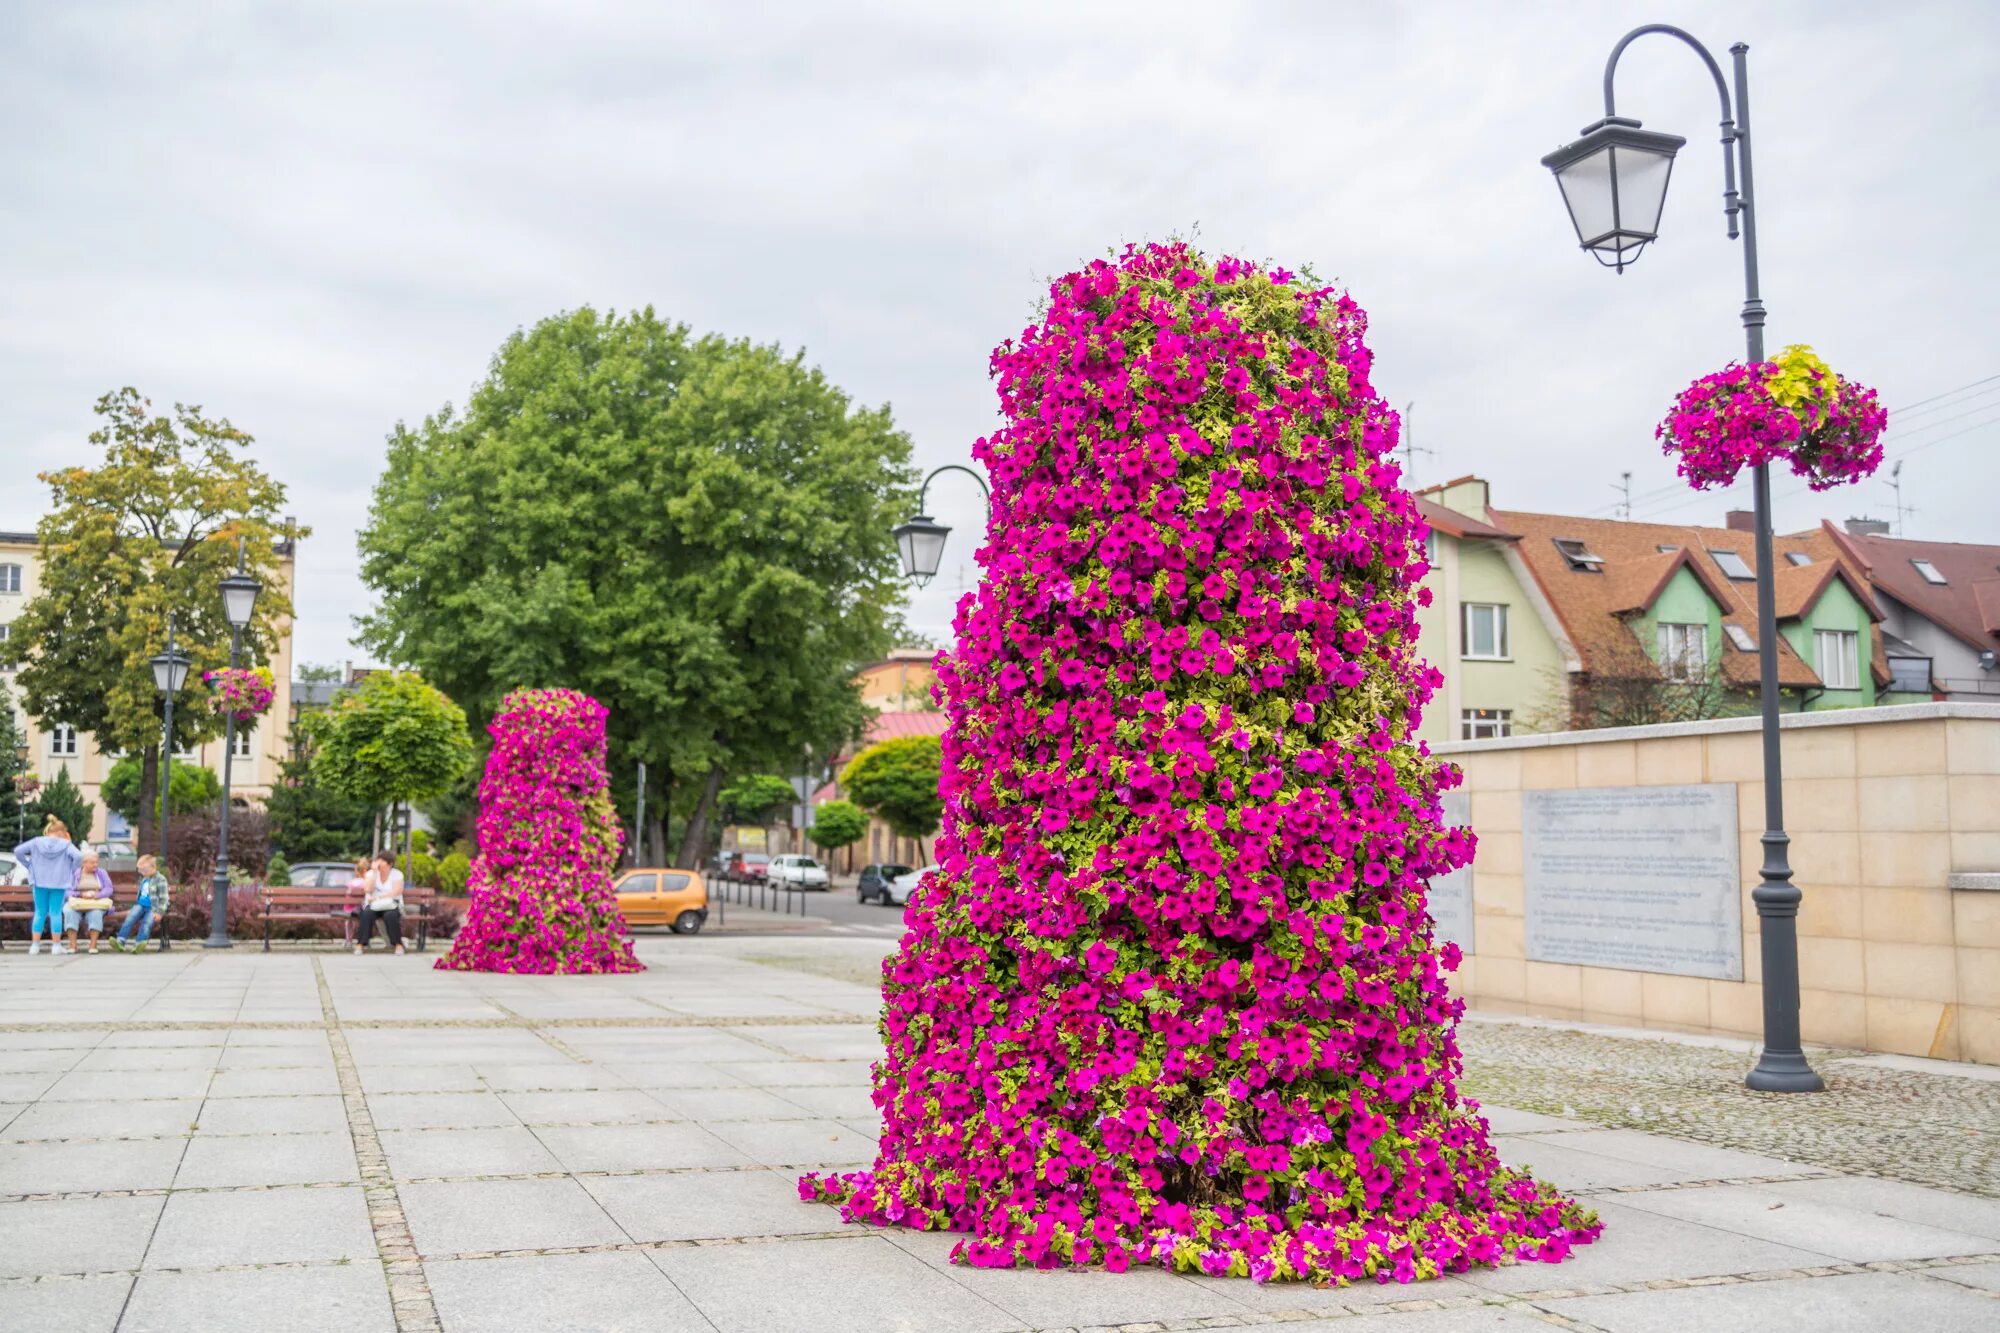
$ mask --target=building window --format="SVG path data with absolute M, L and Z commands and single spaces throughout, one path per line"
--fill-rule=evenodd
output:
M 1511 709 L 1466 709 L 1461 711 L 1461 739 L 1474 740 L 1503 738 L 1511 735 Z
M 5 563 L 0 565 L 0 593 L 20 593 L 22 585 L 22 568 L 19 564 Z
M 1587 543 L 1579 539 L 1554 538 L 1554 544 L 1572 570 L 1595 573 L 1602 572 L 1603 559 L 1589 549 Z
M 1943 586 L 1947 584 L 1947 578 L 1927 559 L 1912 559 L 1911 563 L 1920 575 L 1927 583 L 1938 586 Z
M 56 724 L 51 728 L 49 738 L 49 755 L 56 757 L 75 757 L 79 752 L 79 738 L 75 727 L 65 724 Z
M 1509 656 L 1507 606 L 1503 604 L 1464 603 L 1462 607 L 1463 627 L 1462 657 L 1471 660 L 1506 660 Z
M 1755 576 L 1738 552 L 1731 550 L 1715 550 L 1711 549 L 1708 553 L 1725 575 L 1732 580 L 1753 580 Z
M 1822 631 L 1815 632 L 1815 651 L 1817 668 L 1823 683 L 1829 689 L 1859 689 L 1858 647 L 1859 635 L 1854 631 Z
M 1792 566 L 1808 566 L 1813 562 L 1810 555 L 1803 552 L 1794 551 L 1786 553 L 1786 558 Z
M 1704 624 L 1663 623 L 1658 624 L 1659 661 L 1664 675 L 1670 680 L 1687 681 L 1699 679 L 1707 665 L 1706 628 Z
M 0 623 L 0 644 L 5 644 L 11 635 L 11 625 L 4 623 Z M 0 661 L 0 673 L 11 672 L 13 668 L 12 662 Z
M 235 760 L 249 760 L 252 756 L 252 741 L 254 732 L 253 728 L 246 727 L 235 731 L 230 752 Z
M 1891 679 L 1889 687 L 1891 691 L 1923 694 L 1927 695 L 1933 692 L 1931 672 L 1932 659 L 1928 657 L 1889 657 L 1888 663 Z
M 1426 529 L 1423 548 L 1426 563 L 1434 569 L 1439 565 L 1439 544 L 1438 535 L 1435 529 Z
M 1731 644 L 1741 652 L 1755 652 L 1757 648 L 1755 639 L 1745 627 L 1734 623 L 1724 624 L 1724 630 Z
M 1668 554 L 1676 552 L 1680 549 L 1677 545 L 1667 544 L 1656 544 L 1656 552 L 1662 554 Z

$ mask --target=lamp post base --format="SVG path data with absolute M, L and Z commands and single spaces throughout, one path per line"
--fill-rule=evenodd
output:
M 1777 1053 L 1761 1052 L 1757 1064 L 1745 1078 L 1745 1085 L 1752 1090 L 1785 1093 L 1800 1093 L 1824 1091 L 1824 1081 L 1810 1066 L 1801 1052 Z
M 234 946 L 229 936 L 227 918 L 229 887 L 226 872 L 218 872 L 212 883 L 210 932 L 202 944 L 205 949 L 226 949 Z

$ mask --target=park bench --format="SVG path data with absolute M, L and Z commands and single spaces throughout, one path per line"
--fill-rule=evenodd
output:
M 355 921 L 361 902 L 360 894 L 344 886 L 308 887 L 273 885 L 260 890 L 261 913 L 264 923 L 264 951 L 270 951 L 272 921 L 286 919 L 341 920 L 344 924 L 344 941 L 353 943 Z M 414 927 L 416 934 L 414 947 L 420 953 L 426 948 L 429 928 L 436 906 L 436 892 L 430 888 L 410 887 L 404 893 L 403 923 L 406 931 Z
M 0 919 L 11 920 L 33 920 L 33 895 L 31 886 L 0 886 Z M 0 942 L 0 947 L 4 947 L 4 942 Z

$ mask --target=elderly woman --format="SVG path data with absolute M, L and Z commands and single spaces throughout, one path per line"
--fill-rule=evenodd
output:
M 63 924 L 66 945 L 71 952 L 76 951 L 79 926 L 87 928 L 89 937 L 89 954 L 96 954 L 106 912 L 112 906 L 113 886 L 110 876 L 100 865 L 98 852 L 85 849 L 81 854 L 77 877 L 63 908 Z

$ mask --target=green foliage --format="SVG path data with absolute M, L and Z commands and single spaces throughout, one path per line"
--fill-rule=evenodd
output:
M 239 538 L 244 542 L 249 571 L 264 584 L 244 640 L 248 665 L 268 661 L 292 609 L 284 590 L 277 547 L 289 535 L 280 518 L 286 490 L 244 456 L 252 438 L 223 419 L 206 419 L 198 407 L 184 405 L 156 414 L 135 389 L 127 388 L 103 396 L 94 407 L 103 424 L 88 438 L 103 453 L 99 467 L 68 467 L 40 475 L 51 491 L 50 507 L 37 528 L 41 562 L 38 592 L 20 610 L 0 657 L 17 665 L 24 710 L 46 724 L 63 721 L 91 734 L 106 752 L 144 752 L 160 744 L 158 697 L 148 659 L 165 647 L 167 615 L 174 615 L 176 645 L 192 659 L 186 687 L 176 702 L 176 735 L 184 744 L 218 736 L 224 720 L 204 706 L 203 672 L 227 664 L 230 636 L 216 589 L 220 577 L 236 568 Z
M 24 828 L 25 804 L 15 785 L 15 778 L 30 771 L 27 759 L 20 753 L 26 745 L 25 727 L 16 716 L 5 678 L 0 676 L 0 835 L 13 835 Z
M 284 885 L 288 883 L 291 867 L 282 852 L 275 852 L 268 861 L 263 882 L 268 885 Z
M 504 342 L 462 413 L 447 406 L 415 427 L 397 426 L 359 543 L 364 577 L 379 601 L 362 623 L 364 641 L 388 659 L 414 664 L 484 723 L 516 686 L 573 686 L 608 706 L 612 771 L 643 758 L 664 788 L 686 790 L 712 769 L 780 764 L 806 744 L 828 747 L 856 733 L 865 716 L 847 668 L 887 651 L 903 590 L 889 531 L 910 509 L 909 442 L 884 408 L 860 408 L 799 355 L 742 340 L 698 336 L 645 310 L 618 316 L 585 308 L 550 318 Z
M 411 829 L 409 836 L 409 847 L 412 852 L 418 854 L 427 854 L 431 849 L 431 835 L 429 831 L 424 829 Z
M 191 762 L 174 762 L 171 767 L 169 814 L 190 814 L 217 806 L 220 799 L 220 780 L 213 771 Z M 142 762 L 137 756 L 127 755 L 116 761 L 105 777 L 99 792 L 107 808 L 135 823 L 140 813 Z
M 30 805 L 27 814 L 30 835 L 39 834 L 44 820 L 52 814 L 63 822 L 74 841 L 81 843 L 89 837 L 93 818 L 93 807 L 72 780 L 66 767 L 57 767 L 53 776 L 44 782 L 37 797 Z
M 754 774 L 735 779 L 724 786 L 718 794 L 718 807 L 725 823 L 758 826 L 769 825 L 784 811 L 797 801 L 797 793 L 791 783 L 782 777 L 769 774 Z
M 406 882 L 415 886 L 435 889 L 440 887 L 439 868 L 439 861 L 427 853 L 417 852 L 408 857 L 405 873 Z
M 372 835 L 372 808 L 367 802 L 344 796 L 320 780 L 309 753 L 286 758 L 280 765 L 278 780 L 265 802 L 271 825 L 272 842 L 290 861 L 351 860 L 368 850 Z
M 483 762 L 476 754 L 474 762 L 468 764 L 460 778 L 444 793 L 420 804 L 420 809 L 433 825 L 440 846 L 463 840 L 475 830 L 479 806 L 478 791 Z
M 839 780 L 858 804 L 876 813 L 900 836 L 926 838 L 938 831 L 943 805 L 939 792 L 942 747 L 937 736 L 909 736 L 883 741 L 862 751 L 844 769 Z
M 463 711 L 445 695 L 413 673 L 380 672 L 369 676 L 331 707 L 312 766 L 319 779 L 341 795 L 378 806 L 429 799 L 450 789 L 471 762 L 472 748 Z
M 869 820 L 867 813 L 853 802 L 842 800 L 829 800 L 815 807 L 813 822 L 806 835 L 816 845 L 833 851 L 859 842 L 867 831 Z
M 437 863 L 438 886 L 443 893 L 456 896 L 466 894 L 470 873 L 470 861 L 467 855 L 460 851 L 454 850 Z

